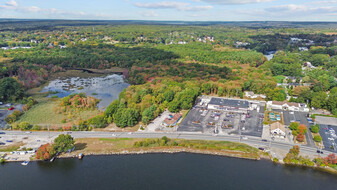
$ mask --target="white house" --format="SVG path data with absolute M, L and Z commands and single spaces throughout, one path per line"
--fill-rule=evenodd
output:
M 264 99 L 267 97 L 265 95 L 261 94 L 255 94 L 254 92 L 250 91 L 245 91 L 245 96 L 248 98 L 254 99 L 258 98 L 262 98 Z
M 276 123 L 272 123 L 270 126 L 270 132 L 272 136 L 276 137 L 285 138 L 286 134 L 285 130 L 285 126 L 279 122 L 274 122 Z
M 279 110 L 294 111 L 309 112 L 309 109 L 306 104 L 302 104 L 293 102 L 282 101 L 284 102 L 276 101 L 268 101 L 267 104 L 267 109 L 272 110 Z

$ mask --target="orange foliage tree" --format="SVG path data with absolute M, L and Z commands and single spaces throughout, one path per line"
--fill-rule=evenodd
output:
M 54 152 L 53 147 L 48 143 L 43 145 L 37 150 L 36 154 L 36 158 L 42 160 L 47 160 L 51 158 L 53 155 L 54 157 L 55 151 Z

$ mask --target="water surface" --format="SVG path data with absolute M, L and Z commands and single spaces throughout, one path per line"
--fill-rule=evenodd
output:
M 252 189 L 265 190 L 295 190 L 302 189 L 309 190 L 314 189 L 335 190 L 337 186 L 337 176 L 311 169 L 298 167 L 290 167 L 279 165 L 275 165 L 268 161 L 254 161 L 216 156 L 182 153 L 178 154 L 155 154 L 133 155 L 95 156 L 87 156 L 81 161 L 77 159 L 61 159 L 57 160 L 53 163 L 45 162 L 32 162 L 27 166 L 21 166 L 20 163 L 10 163 L 0 166 L 0 174 L 1 184 L 0 189 L 9 190 L 49 190 L 86 189 L 90 190 L 111 189 L 152 189 L 156 190 L 191 189 L 195 190 L 202 189 L 222 189 L 234 190 L 238 189 L 247 190 Z
M 123 76 L 114 74 L 115 75 L 110 75 L 102 77 L 82 78 L 78 77 L 66 78 L 61 78 L 51 81 L 47 86 L 43 88 L 42 92 L 49 92 L 47 91 L 55 92 L 55 94 L 49 96 L 53 96 L 55 95 L 61 98 L 65 97 L 71 94 L 83 92 L 90 96 L 93 96 L 101 100 L 99 104 L 98 103 L 98 108 L 104 110 L 113 100 L 118 99 L 120 93 L 125 88 L 129 86 L 129 84 L 125 82 Z

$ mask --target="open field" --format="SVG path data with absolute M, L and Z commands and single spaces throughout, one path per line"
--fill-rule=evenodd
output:
M 23 115 L 18 122 L 19 123 L 25 121 L 33 125 L 48 125 L 46 124 L 55 125 L 61 125 L 63 119 L 68 119 L 68 115 L 59 114 L 55 113 L 55 108 L 57 107 L 59 103 L 59 99 L 50 99 L 47 101 L 45 101 L 38 104 L 32 108 Z M 87 119 L 94 116 L 99 114 L 99 110 L 88 110 L 86 111 L 82 111 L 79 113 L 74 113 L 72 119 L 72 120 L 81 119 L 79 118 L 86 119 Z

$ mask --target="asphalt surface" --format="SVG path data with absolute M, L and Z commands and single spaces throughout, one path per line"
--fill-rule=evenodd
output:
M 4 129 L 2 128 L 5 127 L 7 123 L 5 122 L 5 118 L 9 115 L 13 113 L 15 110 L 19 110 L 22 111 L 23 104 L 22 106 L 22 104 L 19 104 L 11 106 L 14 107 L 14 110 L 8 110 L 9 107 L 5 107 L 5 109 L 1 109 L 0 112 L 0 129 Z M 2 107 L 4 107 L 3 105 Z
M 235 142 L 240 142 L 256 147 L 260 147 L 269 148 L 271 147 L 281 149 L 287 151 L 294 146 L 294 144 L 284 143 L 286 142 L 270 141 L 262 141 L 262 139 L 258 137 L 250 137 L 247 139 L 241 139 L 240 141 L 240 136 L 236 135 L 211 135 L 195 133 L 151 133 L 135 132 L 131 133 L 121 132 L 103 132 L 83 131 L 78 132 L 71 132 L 71 135 L 75 138 L 160 138 L 164 136 L 171 138 L 179 139 L 202 140 L 228 141 Z M 67 132 L 34 132 L 27 134 L 21 131 L 0 131 L 1 132 L 5 132 L 5 134 L 1 134 L 0 136 L 17 136 L 15 135 L 22 136 L 42 136 L 51 138 L 55 138 L 60 134 L 64 134 Z M 311 155 L 316 155 L 317 148 L 299 145 L 300 147 L 300 152 Z M 320 156 L 325 156 L 334 152 L 326 151 Z

